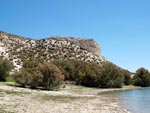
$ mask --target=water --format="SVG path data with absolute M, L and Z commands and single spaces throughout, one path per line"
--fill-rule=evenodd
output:
M 137 89 L 122 91 L 113 92 L 109 92 L 108 96 L 118 97 L 121 101 L 121 105 L 128 110 L 132 112 L 130 113 L 150 113 L 150 88 L 140 88 L 142 89 Z

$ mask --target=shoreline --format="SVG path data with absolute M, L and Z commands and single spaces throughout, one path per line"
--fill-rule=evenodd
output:
M 100 94 L 103 93 L 108 93 L 106 92 L 110 93 L 108 92 L 118 91 L 122 91 L 129 90 L 143 88 L 138 86 L 128 85 L 130 86 L 124 86 L 121 88 L 110 88 L 106 89 L 108 88 L 104 89 L 106 88 L 102 89 L 102 92 L 101 90 Z
M 24 88 L 14 87 L 6 85 L 7 84 L 0 83 L 0 93 L 1 95 L 1 91 L 3 95 L 4 96 L 0 95 L 0 107 L 1 105 L 0 112 L 1 110 L 17 113 L 35 113 L 33 112 L 40 113 L 90 113 L 111 113 L 109 112 L 118 113 L 131 113 L 128 111 L 120 105 L 120 101 L 118 98 L 110 97 L 105 97 L 104 95 L 100 95 L 107 92 L 126 90 L 141 88 L 139 87 L 129 86 L 125 86 L 122 88 L 99 89 L 97 88 L 89 88 L 81 86 L 68 85 L 67 84 L 65 88 L 62 88 L 58 91 L 49 91 L 35 90 Z M 9 105 L 7 107 L 3 106 L 3 104 Z M 17 108 L 13 107 L 17 105 L 18 106 Z M 2 97 L 4 98 L 2 100 L 1 96 Z
M 111 97 L 112 96 L 105 96 L 106 93 L 109 93 L 119 91 L 123 91 L 130 90 L 139 89 L 143 87 L 136 86 L 131 85 L 127 86 L 123 86 L 122 88 L 115 88 L 105 89 L 98 94 L 105 97 L 107 97 L 111 98 Z M 118 105 L 120 107 L 122 107 L 120 108 L 126 111 L 126 113 L 132 113 L 132 112 L 125 108 L 121 105 L 121 100 L 117 97 L 112 97 L 112 98 L 117 98 L 118 100 L 117 106 Z

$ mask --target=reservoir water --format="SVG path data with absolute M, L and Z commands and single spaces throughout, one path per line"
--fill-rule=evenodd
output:
M 137 89 L 122 91 L 110 92 L 106 94 L 109 96 L 111 96 L 119 98 L 122 106 L 128 110 L 132 113 L 150 113 L 150 88 L 140 88 L 142 89 Z

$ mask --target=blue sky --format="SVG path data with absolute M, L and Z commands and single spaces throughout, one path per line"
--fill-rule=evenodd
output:
M 102 54 L 110 61 L 122 67 L 131 71 L 134 71 L 140 67 L 144 67 L 150 70 L 150 52 L 148 52 L 150 49 L 150 0 L 0 0 L 0 29 L 7 32 L 37 39 L 44 38 L 51 36 L 71 36 L 76 37 L 91 38 L 95 39 L 102 49 Z

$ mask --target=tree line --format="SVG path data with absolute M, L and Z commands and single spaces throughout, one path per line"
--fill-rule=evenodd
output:
M 38 88 L 47 89 L 45 90 L 58 89 L 64 82 L 68 81 L 72 82 L 77 85 L 81 85 L 89 87 L 110 88 L 119 88 L 123 86 L 124 85 L 128 85 L 132 84 L 138 86 L 146 87 L 150 86 L 150 75 L 149 71 L 144 68 L 140 68 L 133 74 L 135 75 L 131 77 L 132 73 L 119 67 L 114 64 L 110 62 L 105 62 L 100 65 L 95 63 L 88 63 L 83 61 L 75 60 L 55 60 L 50 63 L 41 62 L 41 61 L 33 59 L 28 60 L 30 61 L 24 61 L 22 69 L 21 68 L 19 72 L 13 72 L 13 74 L 9 74 L 12 68 L 12 64 L 7 60 L 2 60 L 1 58 L 0 63 L 0 81 L 5 81 L 10 80 L 7 78 L 12 78 L 16 83 L 23 87 Z

